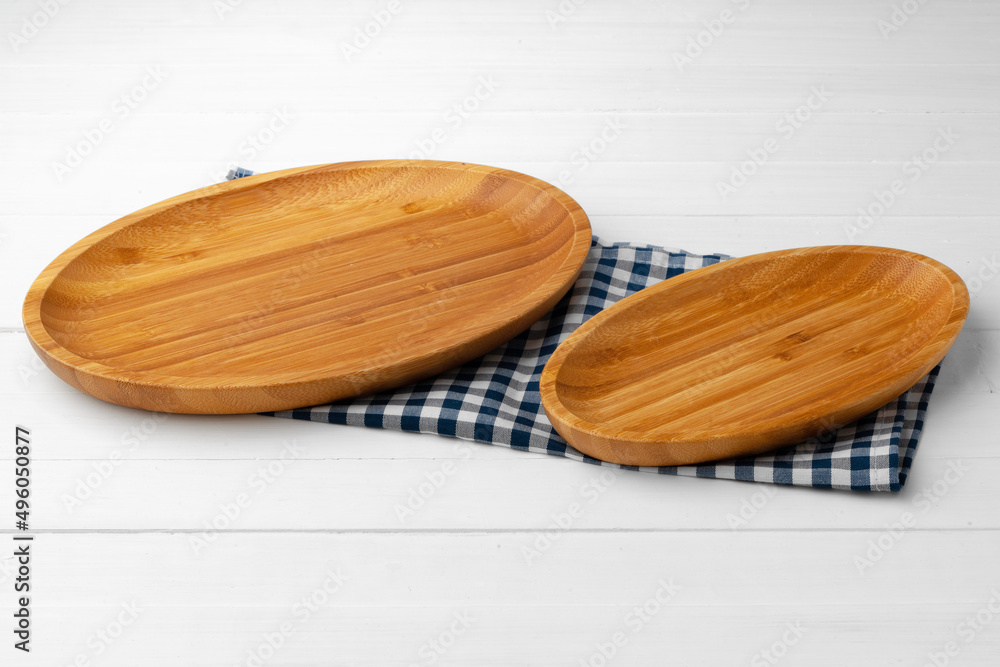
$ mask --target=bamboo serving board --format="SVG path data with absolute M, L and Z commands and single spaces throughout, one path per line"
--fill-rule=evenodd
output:
M 461 163 L 386 160 L 290 169 L 241 179 L 193 191 L 137 211 L 87 236 L 57 257 L 34 282 L 24 302 L 23 319 L 34 350 L 57 375 L 76 388 L 112 403 L 158 411 L 190 413 L 241 413 L 296 408 L 391 388 L 428 377 L 483 354 L 527 328 L 558 301 L 577 277 L 591 243 L 589 221 L 577 202 L 550 184 L 513 171 Z
M 941 360 L 958 335 L 968 312 L 969 296 L 963 281 L 949 268 L 927 257 L 895 249 L 859 246 L 831 246 L 778 251 L 731 260 L 677 276 L 632 295 L 593 317 L 570 335 L 556 350 L 541 375 L 540 390 L 544 409 L 560 435 L 583 453 L 604 461 L 637 466 L 684 465 L 756 453 L 831 435 L 834 430 L 883 406 L 913 385 Z

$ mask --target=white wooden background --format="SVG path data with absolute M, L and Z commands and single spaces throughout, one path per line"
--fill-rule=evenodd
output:
M 993 421 L 1000 412 L 1000 4 L 987 0 L 722 0 L 288 1 L 4 0 L 0 14 L 0 237 L 3 446 L 0 476 L 0 665 L 663 665 L 995 665 L 1000 651 L 1000 460 Z M 159 416 L 102 403 L 64 386 L 34 359 L 21 328 L 20 301 L 43 266 L 79 237 L 137 208 L 217 180 L 233 162 L 257 171 L 352 159 L 406 157 L 415 154 L 509 167 L 558 183 L 590 213 L 595 233 L 605 237 L 738 255 L 804 245 L 855 243 L 901 247 L 931 255 L 958 270 L 973 291 L 972 314 L 940 378 L 910 481 L 903 493 L 871 495 L 626 473 L 612 476 L 586 464 L 445 439 L 257 417 Z M 34 453 L 33 652 L 12 649 L 13 426 L 30 427 Z M 763 146 L 778 147 L 742 186 L 722 197 L 718 186 Z M 859 226 L 859 209 L 873 209 L 898 178 L 903 189 L 885 211 Z M 426 497 L 412 516 L 398 511 L 422 492 Z

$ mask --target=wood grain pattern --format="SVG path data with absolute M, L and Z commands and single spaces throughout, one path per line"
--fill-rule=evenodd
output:
M 956 273 L 932 259 L 907 251 L 865 246 L 826 246 L 773 252 L 732 260 L 667 280 L 627 298 L 589 320 L 560 345 L 543 371 L 540 389 L 545 410 L 558 432 L 572 445 L 595 458 L 629 465 L 652 466 L 691 464 L 764 451 L 826 435 L 894 399 L 941 360 L 960 332 L 969 308 L 969 292 Z
M 204 188 L 155 204 L 114 222 L 73 245 L 45 269 L 29 290 L 22 313 L 33 347 L 52 370 L 70 384 L 108 402 L 166 412 L 233 413 L 286 409 L 382 390 L 432 375 L 482 354 L 526 328 L 557 301 L 575 280 L 590 245 L 590 225 L 582 209 L 562 191 L 538 179 L 502 169 L 460 163 L 388 160 L 336 164 L 279 171 Z

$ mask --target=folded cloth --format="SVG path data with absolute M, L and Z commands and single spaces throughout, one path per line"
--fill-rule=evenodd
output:
M 596 460 L 569 446 L 553 429 L 540 403 L 539 380 L 543 367 L 558 344 L 587 319 L 625 297 L 668 278 L 728 259 L 725 255 L 700 255 L 654 246 L 603 242 L 595 237 L 581 274 L 571 290 L 553 309 L 523 333 L 488 354 L 427 380 L 378 394 L 323 405 L 263 414 L 278 417 L 437 434 L 528 451 L 545 453 L 608 467 L 676 475 L 867 491 L 899 491 L 905 483 L 923 425 L 924 415 L 940 365 L 897 399 L 853 423 L 808 441 L 759 456 L 747 457 L 694 466 L 647 467 L 625 466 Z M 245 170 L 233 171 L 231 179 L 251 174 Z

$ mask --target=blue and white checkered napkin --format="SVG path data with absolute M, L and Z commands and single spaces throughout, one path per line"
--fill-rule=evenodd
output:
M 529 451 L 541 452 L 605 466 L 658 473 L 856 490 L 897 491 L 903 487 L 914 454 L 938 368 L 897 399 L 877 411 L 837 431 L 824 440 L 818 439 L 765 455 L 694 466 L 643 468 L 613 464 L 593 459 L 572 448 L 555 432 L 542 408 L 539 393 L 539 380 L 543 367 L 558 344 L 586 320 L 621 299 L 662 280 L 727 259 L 724 255 L 695 255 L 678 250 L 622 244 L 606 244 L 595 238 L 579 279 L 556 307 L 522 334 L 484 356 L 425 381 L 378 394 L 325 405 L 266 414 L 279 417 L 438 434 Z
M 522 450 L 545 453 L 604 466 L 656 473 L 866 491 L 899 491 L 905 482 L 923 425 L 925 411 L 939 367 L 898 398 L 877 411 L 824 437 L 763 455 L 692 466 L 645 468 L 606 463 L 585 455 L 567 444 L 554 430 L 542 408 L 538 389 L 541 371 L 558 344 L 590 317 L 625 297 L 668 278 L 728 259 L 725 255 L 698 255 L 659 247 L 604 243 L 595 238 L 581 274 L 571 291 L 548 313 L 529 329 L 488 354 L 438 376 L 390 391 L 325 405 L 264 414 L 271 416 L 437 434 Z M 230 179 L 252 174 L 246 170 L 233 170 Z

